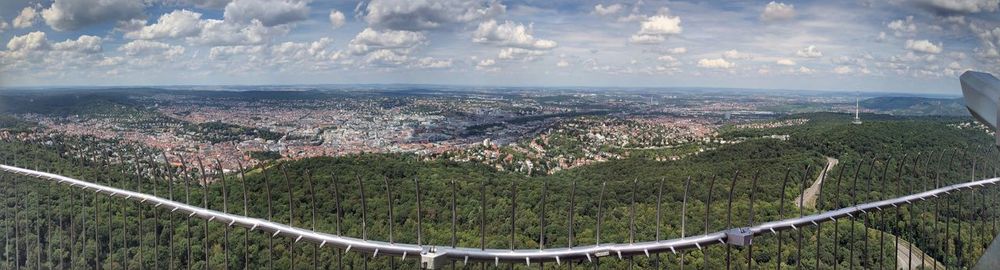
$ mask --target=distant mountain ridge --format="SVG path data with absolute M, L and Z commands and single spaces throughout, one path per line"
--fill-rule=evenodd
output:
M 860 106 L 864 109 L 875 110 L 879 112 L 900 115 L 934 115 L 963 116 L 969 114 L 962 98 L 938 98 L 918 97 L 896 96 L 888 96 L 886 97 L 876 97 L 862 100 Z

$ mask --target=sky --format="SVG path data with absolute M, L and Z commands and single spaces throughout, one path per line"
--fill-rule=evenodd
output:
M 657 87 L 706 87 L 898 92 L 959 94 L 958 76 L 967 69 L 1000 74 L 1000 0 L 697 1 L 531 0 L 380 0 L 360 1 L 316 0 L 2 0 L 0 10 L 0 87 L 138 85 L 248 85 L 389 83 L 506 86 Z

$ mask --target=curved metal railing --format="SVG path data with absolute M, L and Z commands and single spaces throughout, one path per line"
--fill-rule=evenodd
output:
M 861 213 L 880 211 L 886 208 L 893 208 L 965 189 L 974 189 L 1000 183 L 1000 178 L 991 178 L 946 186 L 900 197 L 856 205 L 811 215 L 763 223 L 751 227 L 735 228 L 693 236 L 665 240 L 628 243 L 610 243 L 562 248 L 527 249 L 492 249 L 405 244 L 361 239 L 329 234 L 291 226 L 277 222 L 222 212 L 178 202 L 152 195 L 107 186 L 55 174 L 0 164 L 0 171 L 53 181 L 60 184 L 131 200 L 176 212 L 232 226 L 239 226 L 268 233 L 273 237 L 282 236 L 301 241 L 316 243 L 321 247 L 331 246 L 348 251 L 352 250 L 377 255 L 410 256 L 420 256 L 423 268 L 437 268 L 447 262 L 458 261 L 466 262 L 473 261 L 499 263 L 523 263 L 552 262 L 561 263 L 570 260 L 592 260 L 598 257 L 612 256 L 622 259 L 633 256 L 649 256 L 656 253 L 681 251 L 696 248 L 700 249 L 715 244 L 748 245 L 753 236 L 816 225 Z

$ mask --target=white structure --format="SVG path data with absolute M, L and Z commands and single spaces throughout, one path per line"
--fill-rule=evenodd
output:
M 998 115 L 1000 115 L 1000 110 L 998 110 L 998 102 L 1000 102 L 1000 80 L 990 74 L 986 73 L 971 71 L 967 71 L 960 76 L 960 81 L 966 106 L 973 116 L 981 123 L 989 127 L 996 135 Z M 1000 135 L 997 136 L 997 145 L 1000 146 Z
M 860 102 L 859 97 L 856 97 L 856 108 L 855 117 L 853 121 L 852 120 L 852 124 L 859 125 L 863 124 L 859 116 L 860 110 Z

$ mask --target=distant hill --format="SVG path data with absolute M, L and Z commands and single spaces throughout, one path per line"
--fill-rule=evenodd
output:
M 867 109 L 872 109 L 884 113 L 899 115 L 935 115 L 962 116 L 969 115 L 961 98 L 948 99 L 944 98 L 908 97 L 897 97 L 878 97 L 867 99 L 861 101 L 861 107 Z

